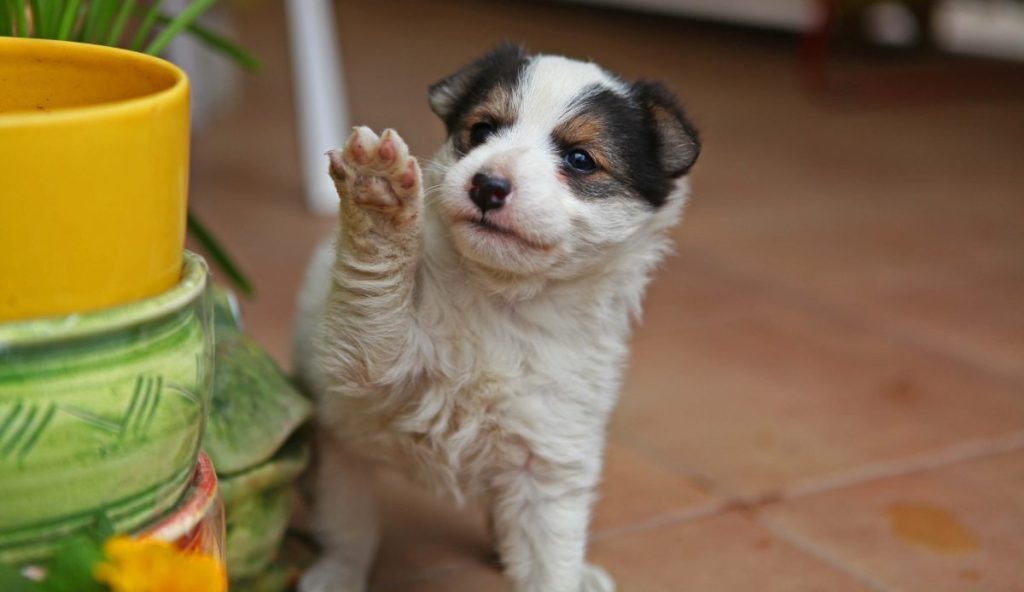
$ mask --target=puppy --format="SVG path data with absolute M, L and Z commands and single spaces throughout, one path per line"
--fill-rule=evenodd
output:
M 364 591 L 378 538 L 367 482 L 373 464 L 394 465 L 427 487 L 460 500 L 472 496 L 484 501 L 505 572 L 518 592 L 607 592 L 615 589 L 610 576 L 585 561 L 588 524 L 601 471 L 607 421 L 615 403 L 627 354 L 631 317 L 637 317 L 648 276 L 668 248 L 667 232 L 679 219 L 688 189 L 687 175 L 699 153 L 697 134 L 669 91 L 654 82 L 630 84 L 593 64 L 550 55 L 528 55 L 521 48 L 506 44 L 429 88 L 429 104 L 447 128 L 447 140 L 423 171 L 396 132 L 356 128 L 342 150 L 329 153 L 329 170 L 340 196 L 340 223 L 336 240 L 315 255 L 301 299 L 295 356 L 298 376 L 318 397 L 321 438 L 315 516 L 326 554 L 301 580 L 302 592 Z

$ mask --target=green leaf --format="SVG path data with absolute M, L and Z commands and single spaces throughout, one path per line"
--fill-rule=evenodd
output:
M 252 296 L 254 291 L 250 282 L 219 243 L 191 211 L 189 210 L 187 220 L 189 231 L 210 257 L 226 274 L 242 293 L 247 296 Z
M 0 0 L 0 36 L 7 36 L 13 34 L 12 26 L 10 0 Z
M 103 44 L 108 34 L 119 4 L 123 4 L 122 0 L 92 0 L 102 7 L 100 16 L 97 20 L 96 29 L 94 32 L 94 37 L 89 40 L 98 44 Z
M 84 0 L 82 7 L 83 15 L 81 19 L 81 26 L 78 28 L 77 33 L 74 37 L 74 40 L 84 42 L 88 31 L 94 27 L 94 21 L 97 19 L 96 0 Z
M 153 0 L 147 10 L 140 26 L 132 40 L 130 48 L 137 51 L 141 50 L 149 34 L 159 15 L 159 9 L 163 0 Z
M 61 18 L 67 0 L 43 0 L 44 14 L 44 18 L 43 25 L 45 28 L 47 38 L 55 38 L 59 30 Z
M 26 13 L 24 0 L 14 0 L 14 7 L 15 17 L 18 27 L 17 35 L 23 37 L 29 36 L 27 16 Z
M 135 0 L 122 0 L 120 9 L 104 43 L 109 46 L 118 46 L 125 27 L 129 17 L 134 9 Z
M 47 575 L 44 589 L 50 592 L 103 592 L 105 588 L 94 579 L 94 571 L 97 564 L 103 560 L 102 543 L 97 541 L 93 536 L 82 534 L 67 538 L 57 549 L 47 567 Z
M 39 583 L 29 580 L 21 575 L 17 569 L 0 562 L 0 590 L 7 592 L 42 592 L 43 588 Z
M 54 38 L 58 32 L 60 20 L 65 0 L 30 0 L 30 4 L 34 31 L 33 36 L 40 38 Z
M 105 513 L 99 513 L 94 519 L 94 523 L 89 530 L 86 531 L 86 534 L 91 537 L 93 541 L 102 544 L 115 535 L 116 531 L 113 524 Z
M 87 11 L 87 16 L 84 29 L 82 35 L 82 40 L 91 43 L 99 43 L 104 38 L 115 11 L 117 0 L 93 0 L 88 4 Z
M 41 6 L 41 0 L 30 0 L 31 13 L 33 18 L 34 30 L 34 36 L 40 38 L 48 37 L 48 31 L 46 27 L 46 23 L 45 14 Z
M 70 40 L 78 17 L 81 0 L 70 0 L 64 7 L 57 36 L 58 40 Z
M 188 29 L 190 33 L 210 48 L 233 60 L 242 67 L 251 71 L 257 71 L 262 69 L 262 63 L 260 59 L 233 42 L 197 24 L 193 24 Z
M 195 0 L 179 13 L 173 17 L 172 21 L 167 25 L 145 49 L 145 53 L 152 55 L 160 55 L 163 51 L 178 34 L 194 22 L 198 17 L 215 4 L 217 0 Z
M 262 63 L 258 58 L 233 42 L 213 31 L 196 23 L 187 26 L 187 32 L 195 37 L 206 46 L 232 60 L 245 69 L 255 71 L 262 69 Z M 172 18 L 166 15 L 162 15 L 158 18 L 162 24 L 170 23 Z

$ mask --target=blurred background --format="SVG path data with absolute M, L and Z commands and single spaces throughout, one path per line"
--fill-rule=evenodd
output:
M 649 291 L 609 449 L 607 475 L 593 530 L 592 559 L 608 567 L 625 591 L 727 590 L 1024 591 L 1024 2 L 1013 0 L 875 2 L 867 0 L 721 0 L 481 1 L 326 1 L 316 29 L 333 33 L 340 60 L 327 66 L 340 83 L 332 122 L 312 123 L 338 145 L 353 124 L 397 128 L 417 155 L 427 159 L 443 140 L 443 128 L 426 106 L 426 87 L 503 39 L 524 42 L 530 50 L 591 59 L 629 79 L 655 77 L 676 90 L 702 133 L 705 148 L 692 174 L 694 193 L 685 221 L 675 232 L 678 253 L 664 265 Z M 258 293 L 242 302 L 250 331 L 287 369 L 296 292 L 312 247 L 333 229 L 333 215 L 316 214 L 304 176 L 309 135 L 298 123 L 311 114 L 293 66 L 323 67 L 296 53 L 304 38 L 285 2 L 270 0 L 224 2 L 215 22 L 264 60 L 263 71 L 247 75 L 178 53 L 195 78 L 197 106 L 190 203 L 250 275 Z M 503 590 L 476 511 L 459 514 L 392 479 L 384 483 L 386 535 L 373 590 Z

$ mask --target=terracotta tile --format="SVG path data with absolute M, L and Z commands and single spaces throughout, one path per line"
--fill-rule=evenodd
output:
M 1024 297 L 1024 204 L 1018 197 L 1022 177 L 1014 157 L 1024 143 L 1024 126 L 1014 122 L 990 134 L 981 121 L 1020 120 L 1019 106 L 998 103 L 986 105 L 942 105 L 907 113 L 849 113 L 841 117 L 811 108 L 798 111 L 806 131 L 777 131 L 771 126 L 752 125 L 745 133 L 720 137 L 720 158 L 701 161 L 695 169 L 697 192 L 680 237 L 683 243 L 731 270 L 786 290 L 800 298 L 832 305 L 892 332 L 970 358 L 975 364 L 1019 378 L 1024 377 L 1024 313 L 1018 304 Z M 871 127 L 871 134 L 859 133 L 857 127 Z
M 857 582 L 780 541 L 747 520 L 734 514 L 728 514 L 650 531 L 617 537 L 596 543 L 591 554 L 594 562 L 607 568 L 625 590 L 642 590 L 650 592 L 672 592 L 683 590 L 750 591 L 808 591 L 817 590 L 842 591 L 867 590 Z
M 1024 590 L 1024 452 L 1019 451 L 970 462 L 945 466 L 934 470 L 876 481 L 837 491 L 801 498 L 762 510 L 759 519 L 784 538 L 821 552 L 884 589 L 901 590 L 1013 592 Z
M 693 522 L 669 526 L 601 541 L 593 545 L 592 556 L 595 562 L 605 567 L 617 581 L 619 589 L 649 592 L 677 592 L 681 590 L 705 590 L 746 592 L 753 590 L 768 592 L 866 591 L 870 589 L 848 576 L 792 547 L 746 519 L 733 515 L 725 515 Z M 478 566 L 471 566 L 461 570 L 438 574 L 434 578 L 401 588 L 410 592 L 458 592 L 508 590 L 497 571 Z
M 654 520 L 692 516 L 713 511 L 719 505 L 715 499 L 691 482 L 683 479 L 636 452 L 612 442 L 608 448 L 603 479 L 592 525 L 592 531 L 596 537 L 605 536 L 621 529 L 644 524 Z
M 449 566 L 399 582 L 371 586 L 371 592 L 511 592 L 511 587 L 506 580 L 497 566 L 480 563 L 470 563 Z
M 647 454 L 713 492 L 725 495 L 756 496 L 885 461 L 927 454 L 956 444 L 995 437 L 1024 428 L 1024 399 L 1021 388 L 949 357 L 911 348 L 855 321 L 786 300 L 748 281 L 721 274 L 717 269 L 685 254 L 671 261 L 651 290 L 646 320 L 634 339 L 632 363 L 612 432 L 620 441 Z

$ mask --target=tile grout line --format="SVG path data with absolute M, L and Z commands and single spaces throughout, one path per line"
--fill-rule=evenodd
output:
M 799 485 L 782 489 L 778 497 L 769 493 L 723 498 L 692 508 L 666 512 L 640 522 L 595 531 L 588 540 L 595 542 L 658 529 L 667 526 L 686 523 L 703 518 L 727 513 L 745 506 L 761 506 L 788 501 L 883 479 L 916 473 L 946 466 L 1024 450 L 1024 431 L 1019 431 L 993 439 L 969 442 L 952 446 L 938 453 L 906 459 L 874 464 L 861 470 L 848 471 L 840 475 L 818 479 Z
M 878 580 L 848 565 L 837 556 L 822 549 L 822 547 L 791 532 L 777 529 L 773 524 L 758 517 L 754 517 L 754 522 L 766 530 L 774 537 L 781 540 L 797 550 L 826 565 L 832 569 L 851 578 L 875 592 L 892 592 L 891 588 Z
M 857 485 L 877 480 L 916 473 L 946 466 L 1014 452 L 1024 449 L 1024 430 L 988 439 L 971 441 L 955 444 L 937 452 L 873 464 L 864 467 L 782 488 L 779 501 L 786 501 Z
M 872 463 L 862 468 L 857 468 L 825 476 L 787 487 L 751 494 L 732 496 L 719 493 L 711 489 L 700 489 L 714 500 L 691 509 L 670 511 L 640 522 L 597 531 L 592 534 L 591 540 L 599 540 L 659 528 L 663 526 L 687 522 L 737 509 L 759 507 L 829 492 L 878 480 L 917 473 L 947 466 L 1024 450 L 1024 429 L 991 438 L 957 443 L 936 452 L 926 453 L 902 459 Z M 635 446 L 621 435 L 615 439 L 617 445 L 641 454 L 669 473 L 688 480 L 693 478 L 664 464 L 657 454 L 651 454 Z
M 650 449 L 639 443 L 629 434 L 617 431 L 613 436 L 610 432 L 608 441 L 646 459 L 654 465 L 673 476 L 684 480 L 706 496 L 716 498 L 727 499 L 715 491 L 708 479 L 699 473 L 675 468 L 667 456 L 656 451 Z
M 589 538 L 589 542 L 597 542 L 631 534 L 642 533 L 668 526 L 686 523 L 703 518 L 720 514 L 729 504 L 725 501 L 713 501 L 693 508 L 670 511 L 639 522 L 601 529 L 593 532 Z

